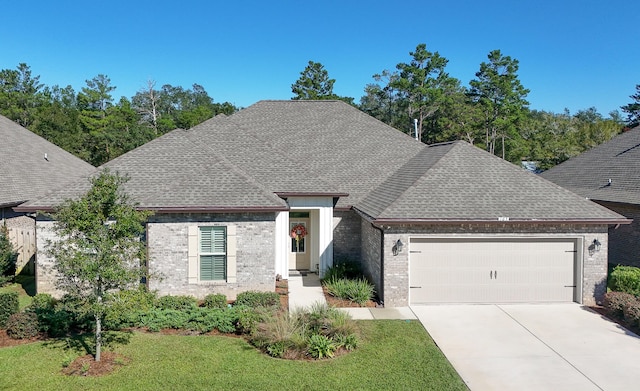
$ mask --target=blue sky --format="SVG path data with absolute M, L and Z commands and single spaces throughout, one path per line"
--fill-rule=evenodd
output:
M 446 70 L 467 86 L 491 50 L 498 49 L 520 62 L 519 76 L 523 85 L 532 91 L 527 95 L 532 109 L 561 112 L 567 107 L 572 113 L 595 106 L 603 116 L 632 101 L 629 97 L 640 82 L 640 30 L 637 26 L 640 2 L 611 0 L 465 1 L 312 1 L 145 1 L 24 1 L 7 2 L 0 7 L 3 17 L 0 26 L 0 69 L 13 69 L 21 62 L 26 62 L 45 85 L 72 85 L 77 92 L 94 76 L 105 73 L 117 88 L 113 95 L 131 97 L 151 79 L 159 86 L 166 84 L 188 88 L 194 83 L 202 84 L 216 102 L 226 101 L 245 107 L 263 99 L 291 99 L 291 87 L 310 59 L 322 63 L 335 80 L 334 93 L 360 99 L 366 84 L 373 82 L 372 75 L 411 59 L 409 54 L 420 42 L 450 60 Z

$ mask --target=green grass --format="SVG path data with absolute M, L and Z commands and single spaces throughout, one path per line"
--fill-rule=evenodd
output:
M 21 310 L 31 304 L 32 298 L 35 294 L 35 276 L 29 276 L 17 275 L 14 283 L 6 285 L 0 288 L 0 292 L 17 292 L 19 295 L 19 307 Z
M 249 345 L 244 339 L 219 336 L 171 336 L 155 334 L 134 333 L 128 344 L 119 345 L 113 349 L 129 358 L 130 362 L 110 375 L 96 378 L 61 375 L 62 364 L 72 356 L 86 353 L 64 348 L 62 341 L 55 343 L 38 343 L 0 349 L 0 389 L 77 390 L 95 389 L 106 390 L 154 390 L 159 389 L 182 390 L 385 390 L 468 390 L 418 321 L 377 320 L 358 322 L 362 329 L 364 341 L 355 352 L 329 360 L 317 361 L 292 361 L 270 358 Z

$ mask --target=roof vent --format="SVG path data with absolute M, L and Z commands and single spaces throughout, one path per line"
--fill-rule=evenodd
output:
M 610 186 L 612 183 L 612 179 L 610 178 L 609 177 L 607 186 Z
M 44 153 L 44 160 L 48 161 L 48 157 L 47 153 Z

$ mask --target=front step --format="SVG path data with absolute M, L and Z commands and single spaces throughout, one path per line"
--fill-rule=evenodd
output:
M 294 269 L 290 269 L 289 272 L 289 276 L 303 276 L 303 277 L 310 273 L 315 273 L 308 270 L 302 270 Z

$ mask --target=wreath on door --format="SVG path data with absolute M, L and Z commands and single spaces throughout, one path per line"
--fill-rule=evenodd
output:
M 307 235 L 307 231 L 304 225 L 300 224 L 297 224 L 292 228 L 290 232 L 290 236 L 298 241 L 303 238 Z

